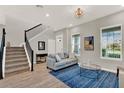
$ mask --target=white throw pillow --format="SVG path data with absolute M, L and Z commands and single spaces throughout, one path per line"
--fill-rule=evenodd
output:
M 74 59 L 75 57 L 74 53 L 70 53 L 69 56 L 70 59 Z
M 58 56 L 62 59 L 66 58 L 64 57 L 64 53 L 58 53 Z
M 61 59 L 57 54 L 56 57 L 57 62 L 61 61 Z

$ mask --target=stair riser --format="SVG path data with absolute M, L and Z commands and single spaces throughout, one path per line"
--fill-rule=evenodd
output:
M 28 60 L 26 59 L 24 60 L 20 60 L 10 61 L 6 61 L 6 65 L 17 63 L 21 63 L 28 62 Z
M 22 60 L 24 61 L 16 61 L 12 62 L 14 61 L 8 62 L 6 62 L 6 65 L 16 64 L 27 63 L 27 60 Z
M 5 69 L 8 70 L 21 67 L 27 67 L 28 66 L 27 62 L 26 64 L 15 64 L 6 66 Z
M 18 73 L 22 71 L 26 71 L 29 70 L 29 66 L 27 58 L 25 51 L 23 47 L 10 47 L 6 49 L 6 56 L 5 69 L 5 73 L 6 75 L 10 74 L 8 75 L 12 74 L 13 76 L 14 73 Z
M 25 49 L 22 47 L 8 47 L 6 49 L 8 50 L 15 49 L 13 50 L 17 49 L 15 50 L 21 49 Z
M 27 69 L 29 69 L 29 67 L 25 66 L 27 67 L 20 68 L 22 67 L 18 68 L 8 69 L 5 70 L 5 73 L 10 73 L 22 70 Z
M 28 59 L 26 58 L 20 58 L 16 59 L 6 60 L 6 63 L 11 62 L 20 62 Z
M 19 54 L 6 54 L 6 58 L 9 57 L 18 57 L 25 56 L 25 53 L 21 53 Z
M 22 52 L 26 50 L 23 49 L 12 49 L 10 50 L 6 50 L 6 52 Z
M 6 77 L 12 76 L 18 74 L 28 71 L 29 71 L 29 68 L 26 68 L 26 69 L 15 71 L 7 73 L 6 71 L 5 76 Z
M 25 55 L 25 52 L 10 52 L 5 54 L 7 55 L 5 56 L 14 55 Z

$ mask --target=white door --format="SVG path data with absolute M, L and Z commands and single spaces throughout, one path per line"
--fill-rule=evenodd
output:
M 48 42 L 48 54 L 55 54 L 55 40 L 49 39 Z
M 56 53 L 63 53 L 63 35 L 61 34 L 62 35 L 57 35 L 56 38 Z

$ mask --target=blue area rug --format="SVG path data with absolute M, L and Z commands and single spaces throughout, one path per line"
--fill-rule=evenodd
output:
M 67 85 L 72 88 L 118 88 L 119 84 L 118 82 L 118 78 L 117 78 L 115 73 L 113 73 L 101 70 L 99 74 L 99 79 L 95 79 L 95 78 L 97 75 L 98 74 L 94 71 L 93 71 L 86 69 L 83 68 L 83 70 L 81 74 L 80 73 L 80 69 L 78 65 L 75 65 L 61 70 L 55 71 L 51 71 L 50 73 L 55 76 L 55 77 L 63 82 Z

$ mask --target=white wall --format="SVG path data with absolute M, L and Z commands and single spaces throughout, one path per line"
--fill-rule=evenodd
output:
M 5 17 L 2 11 L 0 9 L 0 41 L 2 37 L 3 28 L 5 28 Z
M 5 25 L 5 16 L 4 12 L 0 9 L 0 23 L 1 25 Z
M 101 67 L 105 69 L 116 70 L 117 68 L 117 66 L 121 66 L 124 67 L 124 47 L 122 47 L 123 51 L 123 54 L 122 61 L 118 61 L 103 59 L 100 58 L 100 28 L 102 27 L 109 26 L 113 25 L 122 24 L 122 36 L 123 34 L 122 42 L 123 44 L 122 45 L 124 46 L 124 18 L 123 19 L 124 15 L 124 11 L 123 11 L 116 13 L 99 19 L 83 24 L 82 24 L 68 29 L 67 32 L 68 32 L 66 40 L 63 41 L 66 41 L 62 43 L 67 46 L 68 46 L 68 51 L 71 52 L 71 35 L 76 33 L 80 33 L 81 35 L 81 50 L 80 61 L 82 62 L 86 62 L 90 61 L 91 63 L 100 65 Z M 88 51 L 84 50 L 84 37 L 90 36 L 93 35 L 94 37 L 94 51 Z M 65 30 L 61 30 L 61 31 L 56 32 L 56 34 L 63 33 L 65 32 Z
M 60 30 L 56 32 L 53 33 L 55 33 L 54 37 L 56 41 L 56 36 L 63 35 L 63 52 L 68 52 L 68 30 L 67 29 L 64 29 Z
M 44 26 L 46 25 L 41 25 L 37 27 L 28 32 L 27 33 L 27 37 L 28 39 L 32 39 L 41 32 L 47 28 L 47 27 Z M 37 23 L 36 25 L 38 25 Z M 35 25 L 34 24 L 34 26 L 35 26 Z M 30 26 L 30 28 L 31 28 L 31 27 Z
M 0 15 L 0 24 L 5 25 L 5 16 L 1 14 Z
M 19 19 L 14 16 L 6 15 L 5 17 L 6 21 L 5 19 L 6 27 L 6 34 L 7 32 L 6 37 L 6 43 L 9 42 L 10 42 L 11 46 L 19 46 L 24 43 L 24 30 L 26 30 L 36 25 L 33 24 L 32 26 L 32 23 L 28 23 L 21 19 Z M 39 29 L 35 29 L 35 30 L 31 32 L 35 32 L 34 33 L 30 33 L 30 36 L 29 36 L 31 41 L 30 41 L 32 49 L 34 50 L 34 62 L 36 62 L 36 53 L 48 53 L 48 39 L 53 37 L 52 31 L 48 32 L 50 31 L 46 31 L 45 34 L 42 30 L 45 28 L 37 28 Z M 45 51 L 40 50 L 39 52 L 38 48 L 38 41 L 44 41 L 46 42 Z M 38 37 L 35 33 L 37 31 L 42 34 L 39 34 Z M 34 34 L 36 35 L 33 37 L 33 38 L 32 40 L 31 36 L 35 35 Z
M 48 29 L 48 30 L 45 30 L 38 34 L 35 38 L 30 40 L 30 45 L 31 45 L 31 47 L 34 50 L 34 63 L 36 63 L 36 54 L 44 54 L 44 53 L 48 53 L 48 41 L 49 39 L 53 39 L 53 37 L 54 35 L 53 35 L 53 31 L 52 31 Z M 38 50 L 38 41 L 45 41 L 45 50 Z M 53 48 L 51 47 L 51 48 Z M 52 45 L 51 45 L 52 46 Z
M 70 32 L 74 30 L 75 28 L 75 31 L 79 31 L 80 29 L 81 37 L 81 54 L 80 58 L 81 62 L 87 62 L 89 61 L 94 64 L 98 64 L 103 68 L 107 69 L 116 70 L 117 68 L 117 66 L 123 66 L 124 68 L 124 47 L 123 49 L 123 54 L 122 61 L 118 61 L 103 59 L 100 58 L 100 28 L 102 27 L 109 26 L 113 25 L 122 24 L 122 34 L 124 38 L 124 30 L 123 31 L 124 24 L 124 20 L 123 15 L 124 17 L 124 12 L 120 12 L 109 16 L 107 16 L 103 18 L 97 19 L 99 20 L 94 20 L 94 21 L 83 24 L 70 29 Z M 84 50 L 84 37 L 90 36 L 93 35 L 94 37 L 94 51 L 88 51 Z M 122 42 L 124 42 L 124 39 L 123 37 Z M 124 43 L 122 45 L 124 46 Z
M 48 55 L 51 54 L 55 54 L 55 40 L 53 39 L 48 39 Z
M 58 35 L 56 37 L 56 41 L 55 39 L 56 43 L 55 42 L 56 45 L 55 50 L 56 48 L 56 53 L 63 53 L 63 34 Z
M 22 43 L 24 42 L 24 30 L 25 30 L 32 27 L 30 23 L 27 23 L 21 20 L 22 19 L 17 19 L 14 17 L 10 16 L 6 16 L 6 34 L 7 32 L 6 37 L 6 42 L 10 42 L 11 46 L 18 46 Z
M 69 28 L 60 30 L 55 32 L 55 37 L 59 35 L 63 34 L 63 51 L 66 52 L 71 52 L 71 47 L 72 49 L 71 44 L 71 39 L 72 35 L 76 34 L 80 34 L 80 28 L 78 27 L 76 27 L 70 30 Z

